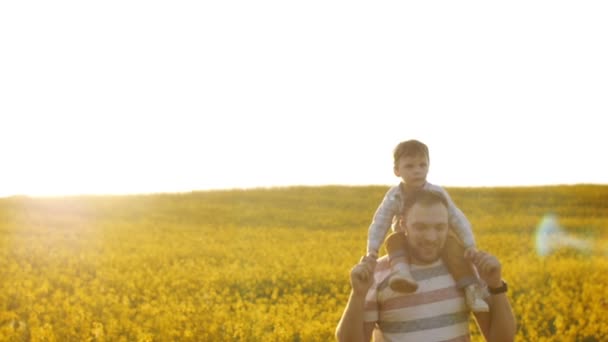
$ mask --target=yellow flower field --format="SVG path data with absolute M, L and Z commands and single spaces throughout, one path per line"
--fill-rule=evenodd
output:
M 110 197 L 98 196 L 50 198 L 15 197 L 0 199 L 0 341 L 331 341 L 349 292 L 348 272 L 365 251 L 367 227 L 387 187 L 303 187 Z M 448 191 L 473 224 L 479 247 L 497 255 L 504 265 L 504 274 L 518 322 L 518 341 L 608 341 L 608 214 L 608 186 L 580 186 L 515 188 L 453 188 Z M 564 242 L 545 257 L 537 254 L 537 227 L 546 213 L 555 213 L 564 228 Z M 473 322 L 474 341 L 480 339 Z

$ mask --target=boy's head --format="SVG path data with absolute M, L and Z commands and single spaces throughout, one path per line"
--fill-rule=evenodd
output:
M 422 187 L 426 182 L 429 166 L 429 156 L 428 147 L 422 142 L 415 140 L 408 140 L 398 144 L 394 150 L 394 174 L 402 179 L 405 185 L 413 187 Z

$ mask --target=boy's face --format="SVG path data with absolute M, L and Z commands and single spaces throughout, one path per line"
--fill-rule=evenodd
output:
M 439 259 L 443 247 L 447 238 L 448 228 L 448 212 L 446 207 L 441 203 L 436 203 L 429 206 L 423 206 L 419 204 L 414 204 L 414 206 L 408 210 L 407 216 L 402 224 L 405 231 L 408 237 L 408 245 L 412 261 L 417 264 L 422 264 L 431 263 Z
M 429 162 L 425 155 L 417 155 L 415 156 L 402 156 L 395 167 L 394 172 L 397 177 L 400 177 L 407 186 L 417 187 L 421 187 L 425 184 L 429 168 Z

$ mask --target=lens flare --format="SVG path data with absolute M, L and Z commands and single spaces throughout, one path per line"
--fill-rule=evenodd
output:
M 571 248 L 583 252 L 591 251 L 591 243 L 588 241 L 566 233 L 559 223 L 557 215 L 553 213 L 550 213 L 545 215 L 539 224 L 536 231 L 536 246 L 537 254 L 541 256 L 546 256 L 556 251 L 561 248 Z

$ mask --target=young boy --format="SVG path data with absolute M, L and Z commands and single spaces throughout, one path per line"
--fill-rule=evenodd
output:
M 410 191 L 422 188 L 435 190 L 444 194 L 449 204 L 449 216 L 450 228 L 462 242 L 462 246 L 457 239 L 452 237 L 446 240 L 445 252 L 442 256 L 450 272 L 455 279 L 458 287 L 464 289 L 467 305 L 473 312 L 484 312 L 489 310 L 487 303 L 483 300 L 476 272 L 471 263 L 464 259 L 465 249 L 475 248 L 475 242 L 470 223 L 460 209 L 456 207 L 446 191 L 440 187 L 427 182 L 426 179 L 429 168 L 429 153 L 426 145 L 416 140 L 408 140 L 397 145 L 394 151 L 394 174 L 403 180 L 400 184 L 389 189 L 374 216 L 368 232 L 367 254 L 366 260 L 377 260 L 379 250 L 392 223 L 395 223 L 401 212 L 401 207 L 404 199 Z M 395 291 L 408 293 L 416 291 L 418 285 L 410 273 L 408 252 L 406 246 L 406 235 L 398 231 L 391 234 L 386 240 L 387 248 L 392 274 L 389 279 L 389 286 Z

